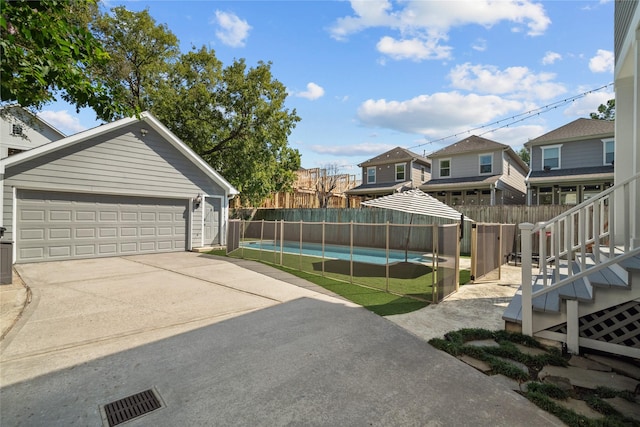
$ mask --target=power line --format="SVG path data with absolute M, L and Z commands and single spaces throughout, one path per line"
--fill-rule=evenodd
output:
M 491 123 L 462 131 L 451 135 L 434 140 L 432 140 L 408 148 L 409 150 L 429 144 L 440 142 L 451 138 L 458 137 L 464 134 L 469 134 L 487 128 L 492 127 L 477 136 L 481 136 L 526 120 L 534 116 L 538 116 L 552 110 L 586 96 L 589 94 L 600 91 L 613 85 L 613 83 L 608 84 L 582 93 L 553 103 L 512 116 L 508 118 L 501 119 Z M 500 125 L 500 124 L 506 121 L 510 121 L 508 123 Z

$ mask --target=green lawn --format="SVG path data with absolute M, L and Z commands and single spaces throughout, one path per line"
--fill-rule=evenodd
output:
M 385 266 L 381 266 L 359 263 L 354 263 L 354 283 L 349 283 L 349 273 L 350 267 L 348 262 L 329 262 L 337 260 L 325 260 L 325 277 L 322 276 L 322 261 L 314 257 L 301 257 L 297 255 L 283 254 L 283 266 L 279 265 L 273 262 L 279 262 L 279 254 L 274 258 L 273 252 L 263 252 L 244 249 L 244 258 L 257 260 L 302 278 L 327 289 L 382 316 L 412 312 L 426 306 L 432 301 L 431 268 L 423 265 L 407 263 L 399 263 L 390 267 L 389 292 L 386 292 Z M 470 279 L 470 272 L 466 270 L 460 270 L 460 284 L 467 283 Z M 211 254 L 225 256 L 224 250 L 210 252 Z M 240 252 L 236 251 L 236 256 L 240 256 Z M 396 294 L 403 294 L 408 296 L 400 296 Z

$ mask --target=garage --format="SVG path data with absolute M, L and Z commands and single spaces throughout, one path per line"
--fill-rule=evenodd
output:
M 0 224 L 5 230 L 3 239 L 12 243 L 11 251 L 14 264 L 195 250 L 204 251 L 214 246 L 225 244 L 229 201 L 239 192 L 153 116 L 145 112 L 138 118 L 125 118 L 0 159 Z
M 18 194 L 17 239 L 17 262 L 31 262 L 127 255 L 158 252 L 185 251 L 188 209 L 188 200 L 164 199 L 93 194 L 62 193 L 28 190 L 20 190 Z

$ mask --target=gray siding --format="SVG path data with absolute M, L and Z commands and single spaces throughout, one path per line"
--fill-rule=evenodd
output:
M 491 175 L 494 175 L 502 173 L 502 162 L 501 151 L 498 152 L 480 153 L 477 152 L 461 154 L 451 157 L 451 178 L 475 177 L 480 175 L 479 162 L 479 156 L 482 154 L 493 154 L 492 172 Z M 433 160 L 433 178 L 440 178 L 440 159 Z
M 12 187 L 74 192 L 83 192 L 191 199 L 198 194 L 224 194 L 223 190 L 179 151 L 151 129 L 145 137 L 139 137 L 139 130 L 142 125 L 138 123 L 109 133 L 7 168 L 4 178 L 4 224 L 8 229 L 7 238 L 12 239 L 11 221 L 12 205 Z M 200 222 L 195 211 L 194 216 L 194 229 L 199 228 Z M 201 236 L 194 231 L 194 244 L 199 244 Z
M 501 163 L 503 172 L 501 179 L 503 182 L 514 189 L 521 191 L 522 193 L 526 193 L 526 186 L 525 182 L 526 174 L 525 170 L 521 167 L 519 163 L 505 152 L 503 153 L 504 158 Z
M 560 169 L 578 168 L 604 165 L 604 144 L 601 139 L 591 139 L 589 140 L 566 142 L 562 143 L 561 152 L 561 160 Z M 542 147 L 548 146 L 559 145 L 554 143 L 546 145 L 532 147 L 531 160 L 531 166 L 532 170 L 542 170 Z

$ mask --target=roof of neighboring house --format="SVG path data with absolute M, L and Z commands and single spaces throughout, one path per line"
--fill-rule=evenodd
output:
M 469 137 L 448 146 L 429 155 L 430 158 L 441 157 L 447 157 L 458 154 L 474 152 L 489 151 L 509 148 L 508 145 L 499 143 L 491 140 L 474 135 Z
M 400 147 L 395 148 L 370 159 L 358 165 L 359 167 L 363 167 L 391 163 L 396 163 L 406 161 L 415 161 L 430 166 L 430 162 L 427 158 Z
M 144 112 L 140 114 L 140 119 L 134 118 L 124 118 L 108 124 L 101 125 L 56 141 L 45 144 L 27 151 L 22 152 L 0 160 L 0 174 L 4 173 L 6 167 L 10 167 L 38 157 L 53 153 L 63 148 L 72 146 L 95 137 L 126 127 L 134 123 L 143 122 L 152 128 L 157 132 L 167 141 L 193 162 L 195 166 L 200 169 L 225 190 L 230 195 L 235 195 L 239 192 L 224 178 L 149 112 Z
M 530 183 L 534 183 L 538 184 L 543 183 L 556 183 L 562 181 L 582 181 L 592 179 L 613 179 L 614 175 L 614 165 L 603 165 L 605 166 L 593 167 L 589 167 L 565 169 L 554 169 L 547 171 L 532 171 L 527 180 Z
M 411 187 L 411 181 L 406 181 L 398 183 L 391 184 L 387 183 L 367 184 L 363 184 L 359 186 L 353 188 L 346 191 L 345 194 L 351 195 L 384 194 L 388 194 L 400 191 L 405 187 Z
M 8 111 L 15 110 L 19 112 L 25 114 L 31 119 L 36 121 L 48 128 L 52 131 L 60 136 L 60 139 L 67 136 L 62 132 L 49 123 L 41 117 L 35 114 L 29 110 L 20 106 L 19 104 L 11 104 L 0 107 L 0 110 L 4 110 Z M 35 129 L 32 125 L 31 127 Z
M 541 136 L 531 140 L 524 144 L 527 147 L 555 142 L 560 142 L 585 139 L 589 138 L 608 137 L 613 137 L 615 132 L 615 121 L 592 119 L 580 118 L 549 132 Z
M 491 176 L 479 176 L 455 178 L 431 179 L 420 186 L 421 189 L 425 191 L 432 191 L 446 189 L 474 189 L 489 188 L 491 184 L 495 184 L 500 179 L 501 175 L 493 175 Z
M 451 207 L 441 202 L 435 198 L 417 189 L 402 192 L 363 202 L 362 205 L 411 213 L 449 219 L 459 221 L 463 215 Z M 469 218 L 465 217 L 466 221 L 473 221 Z

